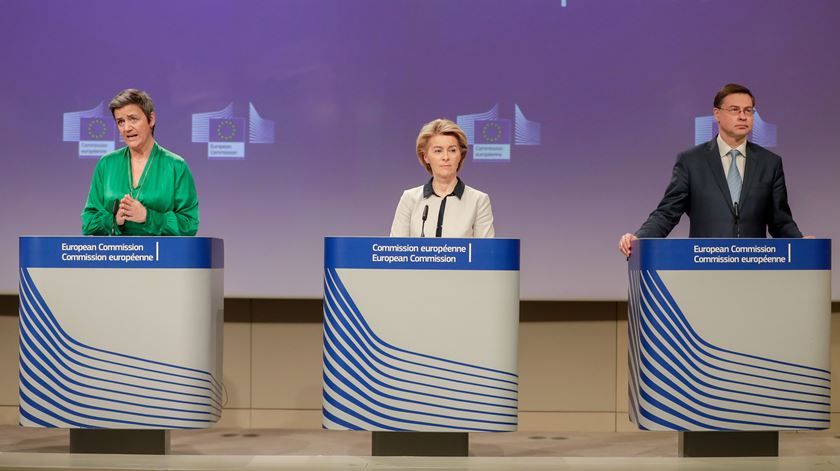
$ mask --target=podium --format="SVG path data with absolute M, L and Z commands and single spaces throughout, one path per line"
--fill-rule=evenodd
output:
M 643 430 L 669 430 L 681 432 L 680 443 L 682 456 L 765 456 L 778 454 L 778 430 L 817 430 L 830 428 L 830 383 L 831 243 L 824 239 L 642 239 L 634 242 L 629 266 L 628 351 L 630 420 Z
M 331 237 L 325 239 L 324 286 L 323 425 L 324 429 L 373 431 L 373 455 L 414 455 L 447 456 L 467 455 L 467 432 L 497 432 L 517 430 L 517 353 L 519 301 L 519 240 L 502 239 L 389 238 Z
M 219 419 L 222 410 L 223 240 L 211 238 L 175 237 L 21 237 L 19 279 L 20 317 L 19 403 L 21 426 L 70 428 L 71 452 L 120 453 L 164 453 L 168 451 L 168 429 L 208 428 Z

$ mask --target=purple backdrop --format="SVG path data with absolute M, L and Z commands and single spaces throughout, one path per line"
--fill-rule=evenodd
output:
M 626 292 L 625 262 L 615 249 L 619 235 L 636 229 L 662 196 L 676 153 L 695 144 L 695 118 L 710 115 L 713 94 L 724 82 L 735 81 L 752 87 L 762 119 L 776 127 L 774 150 L 783 156 L 793 214 L 804 232 L 827 238 L 840 234 L 838 177 L 840 166 L 834 150 L 840 110 L 840 59 L 830 48 L 840 42 L 840 1 L 781 1 L 567 0 L 491 1 L 149 1 L 129 7 L 110 1 L 75 2 L 24 0 L 4 3 L 0 34 L 4 71 L 0 76 L 2 156 L 0 255 L 0 292 L 17 292 L 17 236 L 25 234 L 76 234 L 95 159 L 79 159 L 79 143 L 65 140 L 66 113 L 90 110 L 128 86 L 146 89 L 157 102 L 157 142 L 186 158 L 198 183 L 202 234 L 226 239 L 226 290 L 228 296 L 319 297 L 321 292 L 323 235 L 386 235 L 401 191 L 427 179 L 413 152 L 418 127 L 432 118 L 484 113 L 498 105 L 498 120 L 514 133 L 515 107 L 537 126 L 538 145 L 511 144 L 509 162 L 466 162 L 461 175 L 467 183 L 491 194 L 498 237 L 522 238 L 522 297 L 528 299 L 622 299 Z M 193 114 L 222 111 L 233 103 L 231 114 L 213 118 L 227 141 L 242 139 L 245 158 L 209 159 L 207 142 L 194 142 Z M 251 123 L 251 105 L 266 123 Z M 840 281 L 834 279 L 834 298 L 840 297 Z M 685 220 L 674 236 L 687 234 Z

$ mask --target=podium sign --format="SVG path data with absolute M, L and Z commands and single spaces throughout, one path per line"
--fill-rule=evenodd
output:
M 219 419 L 222 407 L 223 241 L 219 239 L 183 237 L 21 237 L 19 280 L 20 312 L 20 425 L 31 427 L 130 429 L 207 428 Z
M 629 384 L 630 418 L 640 429 L 690 431 L 760 431 L 825 429 L 829 427 L 830 387 L 829 359 L 831 296 L 831 240 L 781 239 L 644 239 L 634 242 L 629 271 Z
M 517 345 L 519 302 L 519 240 L 498 239 L 384 238 L 331 238 L 325 238 L 323 425 L 327 429 L 385 431 L 449 432 L 512 431 L 517 428 Z

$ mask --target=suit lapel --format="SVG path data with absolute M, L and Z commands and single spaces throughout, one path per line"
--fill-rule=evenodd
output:
M 749 142 L 747 142 L 747 156 L 745 159 L 745 166 L 743 178 L 742 188 L 739 205 L 743 208 L 743 202 L 746 201 L 750 187 L 756 173 L 758 150 Z
M 706 155 L 706 160 L 709 166 L 715 181 L 721 191 L 723 196 L 734 216 L 734 207 L 732 203 L 731 195 L 729 190 L 720 156 L 716 138 L 714 138 L 708 143 Z

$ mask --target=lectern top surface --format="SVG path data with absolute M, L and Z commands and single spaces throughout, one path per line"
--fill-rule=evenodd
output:
M 630 260 L 630 269 L 665 270 L 831 270 L 831 239 L 641 239 L 634 242 L 633 255 Z
M 325 267 L 330 268 L 403 269 L 438 270 L 519 270 L 520 241 L 516 239 L 414 238 L 327 237 L 325 241 Z
M 224 244 L 222 239 L 201 237 L 21 237 L 19 241 L 20 264 L 21 268 L 174 268 L 209 269 L 224 268 Z

